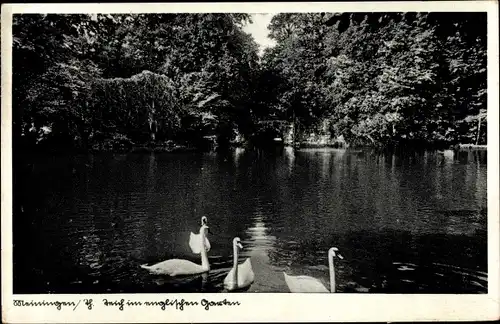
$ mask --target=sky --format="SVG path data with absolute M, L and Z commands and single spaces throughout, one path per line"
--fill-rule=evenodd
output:
M 275 42 L 267 37 L 269 32 L 267 27 L 271 20 L 274 15 L 266 13 L 264 14 L 251 14 L 253 22 L 252 24 L 248 24 L 244 27 L 244 31 L 251 34 L 254 38 L 260 48 L 260 54 L 261 56 L 265 48 L 274 46 Z

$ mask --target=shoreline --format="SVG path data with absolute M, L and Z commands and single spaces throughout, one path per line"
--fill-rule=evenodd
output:
M 94 153 L 170 153 L 190 153 L 211 152 L 239 148 L 255 148 L 259 149 L 285 147 L 290 147 L 297 150 L 306 149 L 324 149 L 326 148 L 344 150 L 361 150 L 365 149 L 370 150 L 376 149 L 382 151 L 437 151 L 441 152 L 446 151 L 487 151 L 487 145 L 465 144 L 461 144 L 451 145 L 447 147 L 425 146 L 412 146 L 402 145 L 390 147 L 380 147 L 370 146 L 350 145 L 344 142 L 324 143 L 304 142 L 295 144 L 279 142 L 280 143 L 272 142 L 265 144 L 257 145 L 247 142 L 240 143 L 229 143 L 223 147 L 213 146 L 193 146 L 180 144 L 162 145 L 141 145 L 126 147 L 104 148 L 76 149 L 47 149 L 47 147 L 38 147 L 27 149 L 21 148 L 17 151 L 20 153 L 28 153 L 32 152 L 43 153 L 75 153 L 79 154 Z

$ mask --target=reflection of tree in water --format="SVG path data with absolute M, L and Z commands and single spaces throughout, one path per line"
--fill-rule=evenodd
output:
M 87 285 L 94 285 L 99 283 L 100 271 L 103 266 L 104 262 L 104 253 L 102 252 L 100 247 L 101 241 L 98 235 L 94 233 L 95 228 L 89 230 L 88 234 L 81 236 L 81 248 L 79 252 L 77 263 L 80 270 L 85 277 L 82 279 L 92 281 L 84 283 Z M 78 280 L 75 282 L 78 283 Z
M 475 197 L 477 206 L 482 206 L 482 208 L 478 208 L 478 213 L 476 213 L 476 220 L 477 224 L 483 225 L 483 228 L 486 229 L 487 217 L 487 171 L 486 166 L 482 163 L 486 163 L 486 151 L 476 152 L 477 156 L 478 155 L 476 163 L 477 170 L 476 174 L 475 189 Z
M 289 176 L 293 171 L 294 169 L 295 159 L 295 150 L 293 147 L 287 146 L 284 149 L 284 155 L 286 159 L 286 164 L 288 167 Z
M 242 156 L 245 152 L 245 148 L 240 147 L 236 147 L 233 152 L 233 160 L 234 164 L 237 168 L 238 169 L 239 162 L 242 157 Z

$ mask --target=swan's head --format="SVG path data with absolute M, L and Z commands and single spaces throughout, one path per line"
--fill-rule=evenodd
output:
M 208 221 L 206 216 L 202 216 L 201 221 L 201 225 L 207 225 Z
M 338 259 L 343 259 L 343 258 L 338 252 L 338 248 L 334 247 L 333 247 L 329 249 L 329 255 L 333 257 L 337 256 L 338 257 L 340 258 Z
M 233 240 L 233 245 L 239 247 L 241 249 L 243 249 L 243 247 L 241 243 L 241 241 L 239 237 L 235 237 Z

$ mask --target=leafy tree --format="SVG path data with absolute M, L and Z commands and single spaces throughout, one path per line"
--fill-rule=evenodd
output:
M 87 15 L 15 15 L 13 21 L 13 119 L 14 141 L 21 140 L 20 136 L 24 135 L 25 143 L 32 144 L 36 142 L 43 127 L 52 121 L 56 127 L 60 126 L 69 130 L 73 129 L 69 124 L 76 123 L 80 126 L 85 118 L 80 105 L 82 98 L 89 89 L 89 79 L 99 75 L 100 71 L 94 64 L 85 58 L 86 48 L 89 43 L 88 35 L 92 27 L 89 23 L 91 17 Z M 56 129 L 54 133 L 64 133 L 63 129 Z
M 252 86 L 258 64 L 257 45 L 251 36 L 243 32 L 242 26 L 251 19 L 247 14 L 171 14 L 98 15 L 16 15 L 14 21 L 14 91 L 15 131 L 18 137 L 34 144 L 42 139 L 44 132 L 50 131 L 48 138 L 59 141 L 59 146 L 88 148 L 90 142 L 96 144 L 113 138 L 138 144 L 150 141 L 157 142 L 166 139 L 181 139 L 188 142 L 213 132 L 224 141 L 229 141 L 237 130 L 249 132 L 250 107 L 255 90 Z
M 325 22 L 325 14 L 316 13 L 300 14 L 283 13 L 274 16 L 269 27 L 271 37 L 277 42 L 277 46 L 267 51 L 264 56 L 263 61 L 268 70 L 273 71 L 276 80 L 281 79 L 281 85 L 274 87 L 279 90 L 277 102 L 272 98 L 274 110 L 272 114 L 281 119 L 292 121 L 295 125 L 298 133 L 314 130 L 320 126 L 325 113 L 323 94 L 318 83 L 318 71 L 323 67 L 324 59 L 323 55 L 326 30 Z
M 305 133 L 321 131 L 321 126 L 328 126 L 332 136 L 343 136 L 350 144 L 386 145 L 435 145 L 440 146 L 460 142 L 485 141 L 478 129 L 481 123 L 485 129 L 484 121 L 486 110 L 486 79 L 485 20 L 480 14 L 430 13 L 359 13 L 319 14 L 277 14 L 270 23 L 270 34 L 277 42 L 277 46 L 267 51 L 264 57 L 265 74 L 272 75 L 278 83 L 266 97 L 270 107 L 269 113 L 294 123 L 299 123 Z M 477 31 L 471 31 L 474 24 L 480 27 Z

